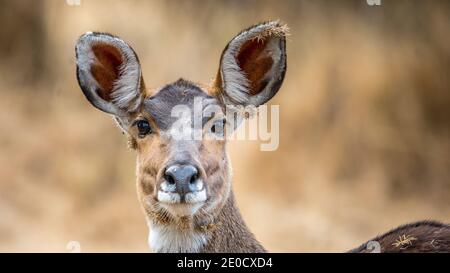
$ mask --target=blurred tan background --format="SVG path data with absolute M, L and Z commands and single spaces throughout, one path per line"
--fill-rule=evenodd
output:
M 81 6 L 70 5 L 64 0 L 32 1 L 21 0 L 15 1 L 0 0 L 0 218 L 0 252 L 48 251 L 65 252 L 68 241 L 79 241 L 83 252 L 147 251 L 147 228 L 135 194 L 134 152 L 126 148 L 126 141 L 109 116 L 96 110 L 85 100 L 76 82 L 74 44 L 79 35 L 90 30 L 110 32 L 128 41 L 139 55 L 147 85 L 158 86 L 183 77 L 194 81 L 207 82 L 215 75 L 221 51 L 229 40 L 242 29 L 261 21 L 279 18 L 291 27 L 288 45 L 288 69 L 284 85 L 271 103 L 280 105 L 280 146 L 276 152 L 260 152 L 258 142 L 234 141 L 229 147 L 234 168 L 234 186 L 240 208 L 250 228 L 270 251 L 281 252 L 345 251 L 399 224 L 424 219 L 450 220 L 450 3 L 443 1 L 381 1 L 381 6 L 371 7 L 363 0 L 345 1 L 135 1 L 81 0 Z

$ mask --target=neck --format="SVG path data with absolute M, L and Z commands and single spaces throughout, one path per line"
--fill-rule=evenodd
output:
M 221 209 L 208 225 L 199 228 L 194 226 L 187 228 L 178 225 L 166 224 L 150 219 L 150 233 L 149 240 L 150 248 L 156 252 L 227 252 L 250 253 L 265 252 L 265 250 L 255 238 L 249 230 L 244 222 L 236 204 L 233 192 L 231 191 L 224 205 Z

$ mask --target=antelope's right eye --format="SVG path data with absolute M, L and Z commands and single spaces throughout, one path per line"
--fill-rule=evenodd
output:
M 139 120 L 135 122 L 136 127 L 137 126 L 138 131 L 138 135 L 141 139 L 152 132 L 151 127 L 148 121 L 146 120 Z

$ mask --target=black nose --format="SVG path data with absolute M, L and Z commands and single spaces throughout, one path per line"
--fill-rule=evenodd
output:
M 164 177 L 167 182 L 172 185 L 175 185 L 176 191 L 182 195 L 191 192 L 198 191 L 198 183 L 199 179 L 198 174 L 198 170 L 195 166 L 191 165 L 172 165 L 167 167 L 164 174 Z

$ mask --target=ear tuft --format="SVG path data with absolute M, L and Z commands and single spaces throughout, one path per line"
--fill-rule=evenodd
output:
M 290 36 L 289 29 L 290 28 L 286 25 L 288 24 L 283 24 L 278 21 L 275 21 L 271 22 L 265 22 L 269 24 L 272 22 L 273 26 L 264 30 L 264 31 L 254 37 L 259 41 L 264 41 L 266 38 L 271 37 L 285 37 Z
M 133 49 L 125 42 L 119 38 L 109 34 L 94 32 L 88 32 L 79 38 L 76 45 L 77 67 L 77 77 L 81 88 L 86 97 L 94 106 L 103 111 L 117 115 L 124 115 L 128 113 L 136 111 L 140 104 L 141 100 L 143 85 L 139 61 Z
M 257 106 L 266 102 L 276 94 L 284 78 L 286 67 L 286 62 L 285 41 L 288 34 L 288 26 L 277 21 L 269 21 L 253 26 L 243 31 L 230 41 L 222 54 L 219 72 L 215 82 L 220 90 L 224 103 L 249 105 L 250 104 Z

